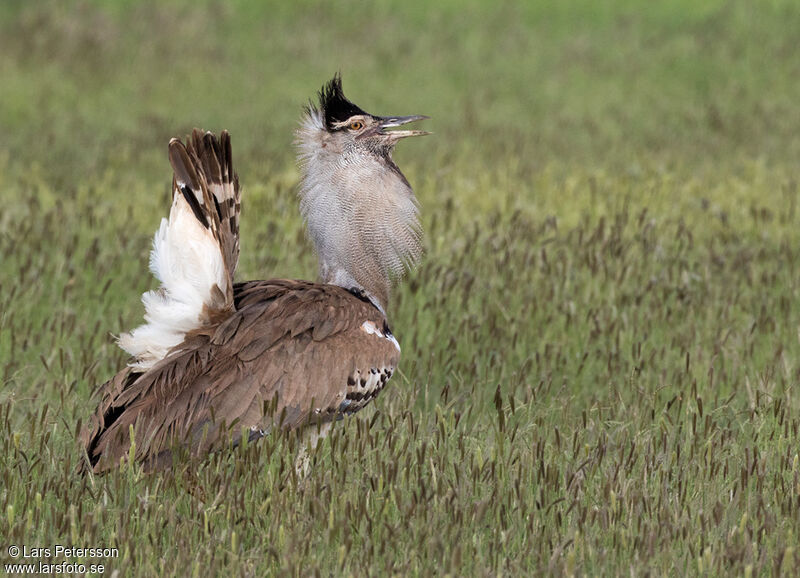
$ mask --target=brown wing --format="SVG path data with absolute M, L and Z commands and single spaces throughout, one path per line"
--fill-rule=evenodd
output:
M 204 454 L 232 435 L 235 440 L 243 427 L 262 432 L 278 424 L 285 429 L 293 429 L 311 423 L 328 421 L 361 408 L 379 393 L 398 363 L 399 351 L 381 313 L 375 307 L 338 286 L 279 280 L 248 283 L 236 286 L 236 311 L 216 327 L 190 336 L 177 350 L 145 373 L 136 375 L 126 370 L 106 384 L 104 399 L 93 419 L 92 430 L 85 436 L 86 448 L 95 472 L 114 467 L 130 451 L 129 426 L 135 426 L 135 458 L 155 468 L 172 463 L 170 450 L 177 442 L 195 454 Z

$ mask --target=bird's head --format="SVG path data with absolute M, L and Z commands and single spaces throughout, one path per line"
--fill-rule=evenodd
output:
M 422 136 L 430 133 L 419 130 L 389 130 L 403 125 L 428 118 L 422 115 L 381 117 L 366 112 L 346 98 L 342 89 L 341 78 L 337 74 L 319 93 L 319 106 L 325 130 L 329 136 L 329 141 L 337 144 L 343 149 L 350 146 L 376 152 L 390 151 L 400 139 L 413 136 Z
M 417 201 L 407 180 L 390 156 L 398 141 L 404 138 L 429 134 L 420 130 L 392 130 L 427 116 L 378 116 L 368 113 L 345 97 L 340 76 L 336 75 L 320 90 L 317 103 L 308 104 L 297 134 L 297 143 L 302 172 L 300 191 L 302 213 L 319 257 L 321 278 L 326 282 L 363 289 L 374 296 L 381 306 L 385 306 L 391 284 L 418 261 L 421 251 Z
M 309 148 L 314 152 L 322 152 L 333 155 L 347 155 L 350 159 L 362 155 L 374 156 L 399 173 L 391 158 L 391 153 L 398 141 L 407 137 L 428 135 L 428 131 L 416 130 L 393 130 L 398 127 L 429 118 L 422 115 L 400 116 L 376 116 L 365 111 L 345 97 L 342 87 L 341 77 L 337 74 L 318 93 L 318 103 L 310 103 L 306 108 L 303 126 L 298 134 L 302 153 L 308 154 Z

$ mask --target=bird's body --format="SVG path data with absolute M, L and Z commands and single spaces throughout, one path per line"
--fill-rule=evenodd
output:
M 304 175 L 301 191 L 301 209 L 320 260 L 320 282 L 276 280 L 233 283 L 239 251 L 238 227 L 240 202 L 238 180 L 233 170 L 229 135 L 223 133 L 219 141 L 210 133 L 195 132 L 185 145 L 175 138 L 170 144 L 170 158 L 174 171 L 172 209 L 155 236 L 150 268 L 162 283 L 161 289 L 144 294 L 146 324 L 120 337 L 120 345 L 134 356 L 132 363 L 101 387 L 101 401 L 83 438 L 91 470 L 103 472 L 132 457 L 152 470 L 171 466 L 176 447 L 201 456 L 244 435 L 253 440 L 276 428 L 287 430 L 318 428 L 362 408 L 380 393 L 397 366 L 401 348 L 391 332 L 384 312 L 393 280 L 419 257 L 419 232 L 414 194 L 389 155 L 398 137 L 422 134 L 415 131 L 389 132 L 377 129 L 356 144 L 353 136 L 365 135 L 370 122 L 392 127 L 405 121 L 369 116 L 344 98 L 338 76 L 320 94 L 320 108 L 309 107 L 299 136 Z M 359 112 L 339 121 L 348 105 Z

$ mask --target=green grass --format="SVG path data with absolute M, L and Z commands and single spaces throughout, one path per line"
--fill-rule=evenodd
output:
M 800 171 L 800 61 L 795 57 L 800 14 L 793 1 L 512 3 L 389 1 L 260 6 L 245 2 L 68 2 L 0 3 L 0 560 L 8 562 L 7 546 L 117 546 L 120 558 L 100 560 L 123 575 L 646 575 L 792 575 L 800 570 L 800 271 L 800 217 L 797 206 Z M 381 398 L 354 418 L 342 421 L 314 453 L 308 478 L 295 477 L 296 441 L 278 436 L 165 474 L 146 476 L 133 467 L 97 479 L 77 476 L 76 424 L 94 409 L 91 391 L 126 362 L 110 337 L 140 322 L 139 294 L 154 285 L 146 269 L 151 236 L 168 207 L 170 176 L 165 143 L 195 126 L 232 131 L 235 160 L 245 189 L 239 278 L 314 277 L 315 264 L 298 215 L 292 139 L 302 104 L 338 69 L 350 97 L 368 110 L 385 114 L 430 114 L 434 137 L 401 144 L 395 157 L 421 198 L 426 236 L 426 261 L 396 293 L 389 314 L 404 351 L 400 369 Z

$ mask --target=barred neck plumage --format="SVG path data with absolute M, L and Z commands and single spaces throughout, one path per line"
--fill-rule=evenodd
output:
M 422 252 L 420 241 L 421 233 L 418 217 L 418 204 L 410 185 L 391 157 L 392 148 L 401 137 L 423 134 L 419 131 L 384 132 L 382 127 L 403 124 L 413 117 L 402 117 L 402 121 L 371 116 L 357 108 L 357 114 L 341 121 L 326 115 L 326 106 L 332 97 L 326 90 L 335 91 L 329 86 L 320 94 L 320 107 L 309 105 L 297 134 L 298 155 L 301 166 L 302 178 L 299 190 L 300 208 L 319 259 L 319 274 L 322 282 L 338 285 L 348 289 L 362 289 L 381 312 L 386 310 L 393 283 L 418 262 Z M 376 125 L 382 121 L 382 125 L 368 133 L 370 123 Z

